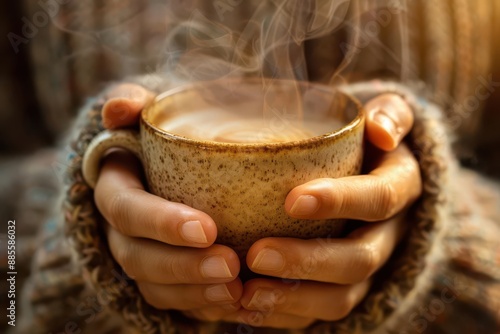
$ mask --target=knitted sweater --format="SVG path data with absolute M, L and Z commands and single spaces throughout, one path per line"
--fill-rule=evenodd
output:
M 352 39 L 337 34 L 307 43 L 307 52 L 310 80 L 323 81 L 330 76 L 323 75 L 340 66 L 335 56 L 343 42 L 355 47 L 358 65 L 350 64 L 351 81 L 360 81 L 345 87 L 364 101 L 384 92 L 394 92 L 405 98 L 415 112 L 417 122 L 407 140 L 420 164 L 424 192 L 408 218 L 413 228 L 386 266 L 377 275 L 376 282 L 363 302 L 345 319 L 333 323 L 318 322 L 304 332 L 317 333 L 500 333 L 500 185 L 474 172 L 463 169 L 454 156 L 451 141 L 452 129 L 459 138 L 472 138 L 481 127 L 479 105 L 491 102 L 478 99 L 478 105 L 473 113 L 468 112 L 467 105 L 477 93 L 477 88 L 490 74 L 488 33 L 492 30 L 492 18 L 486 14 L 500 10 L 488 1 L 452 0 L 438 3 L 409 0 L 407 10 L 420 16 L 410 16 L 412 31 L 410 46 L 416 48 L 408 55 L 410 72 L 396 75 L 402 83 L 370 81 L 373 77 L 394 78 L 394 63 L 382 61 L 384 53 L 401 47 L 390 23 L 378 38 L 383 44 L 361 46 Z M 51 165 L 61 177 L 62 187 L 45 186 L 46 189 L 62 188 L 59 196 L 47 196 L 55 200 L 50 216 L 40 229 L 31 265 L 31 275 L 24 285 L 19 318 L 13 332 L 26 333 L 87 332 L 110 333 L 256 333 L 275 332 L 235 325 L 198 323 L 175 312 L 160 311 L 148 305 L 140 295 L 133 281 L 127 278 L 110 254 L 101 230 L 103 222 L 94 205 L 92 192 L 81 177 L 81 159 L 89 142 L 102 128 L 100 113 L 104 101 L 102 95 L 85 105 L 70 135 L 69 143 L 53 161 L 44 156 L 45 166 Z M 153 81 L 149 75 L 130 79 L 158 92 L 173 84 L 163 77 Z M 494 141 L 485 129 L 477 145 L 487 145 Z M 75 68 L 84 73 L 80 66 L 96 71 L 98 64 L 81 62 Z M 377 13 L 368 9 L 358 24 L 362 27 L 371 22 L 368 14 Z M 493 83 L 484 87 L 494 95 L 496 77 L 492 77 Z M 30 171 L 42 180 L 45 169 Z M 66 8 L 68 15 L 81 12 L 81 8 Z M 428 48 L 420 52 L 422 44 L 447 46 Z M 28 171 L 17 169 L 14 173 L 23 177 Z M 28 200 L 24 212 L 33 207 L 33 200 Z M 34 157 L 24 164 L 31 165 L 41 158 Z M 456 146 L 463 154 L 464 141 Z M 77 83 L 85 86 L 86 75 Z M 51 93 L 41 94 L 49 102 Z M 424 81 L 423 87 L 414 83 Z M 154 17 L 150 8 L 147 15 Z M 130 24 L 125 29 L 135 30 Z M 478 41 L 478 35 L 487 36 Z M 483 116 L 491 120 L 496 116 Z

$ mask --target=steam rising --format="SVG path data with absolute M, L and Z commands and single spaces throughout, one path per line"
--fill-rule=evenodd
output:
M 166 54 L 175 57 L 168 59 L 163 69 L 168 73 L 175 73 L 181 80 L 192 81 L 220 78 L 226 76 L 250 75 L 269 78 L 308 80 L 306 61 L 304 54 L 304 42 L 332 33 L 340 27 L 345 20 L 350 4 L 350 0 L 328 1 L 303 1 L 299 0 L 285 1 L 256 1 L 246 2 L 234 0 L 224 3 L 234 3 L 234 7 L 222 6 L 223 1 L 215 2 L 212 10 L 195 9 L 188 18 L 178 22 L 176 29 L 169 34 L 166 45 Z
M 323 83 L 338 84 L 351 80 L 352 67 L 368 46 L 381 49 L 388 58 L 380 60 L 395 67 L 394 72 L 405 80 L 413 75 L 408 64 L 408 33 L 405 20 L 406 0 L 209 0 L 91 0 L 83 2 L 70 2 L 72 7 L 66 14 L 53 19 L 58 28 L 94 41 L 94 45 L 106 50 L 128 65 L 123 67 L 123 73 L 137 63 L 135 73 L 124 73 L 123 77 L 132 74 L 159 74 L 181 83 L 232 77 L 259 77 L 265 80 L 276 78 L 306 81 L 311 79 L 310 66 L 320 68 L 329 62 L 322 59 L 316 64 L 310 64 L 308 42 L 321 41 L 313 51 L 330 55 L 337 54 L 338 62 L 330 66 L 322 77 Z M 396 53 L 380 41 L 380 32 L 389 24 L 397 26 L 400 34 L 399 49 Z M 389 7 L 402 9 L 403 15 L 394 15 L 387 20 L 377 17 L 377 10 Z M 156 37 L 151 37 L 147 31 L 140 39 L 128 38 L 132 31 L 143 29 L 145 25 L 156 27 Z M 147 44 L 148 54 L 138 54 L 131 49 L 140 48 Z M 341 40 L 327 40 L 331 35 L 342 35 Z M 144 66 L 144 58 L 152 65 Z M 76 54 L 84 52 L 89 50 L 77 50 Z M 362 26 L 367 20 L 371 25 Z

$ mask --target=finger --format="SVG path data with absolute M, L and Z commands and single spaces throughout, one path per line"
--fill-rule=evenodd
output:
M 221 245 L 214 245 L 208 248 L 201 249 L 172 246 L 146 239 L 128 237 L 111 228 L 106 231 L 112 257 L 117 261 L 128 276 L 137 281 L 141 281 L 160 284 L 204 284 L 230 282 L 236 278 L 240 268 L 238 256 L 232 249 Z
M 315 319 L 285 314 L 275 313 L 271 313 L 265 314 L 258 311 L 252 311 L 241 309 L 240 310 L 223 318 L 222 321 L 243 324 L 249 326 L 248 332 L 251 332 L 252 328 L 250 327 L 264 327 L 288 329 L 302 329 L 308 327 L 316 321 Z
M 242 308 L 240 302 L 236 302 L 231 304 L 226 304 L 215 306 L 208 306 L 198 309 L 183 312 L 185 315 L 198 320 L 203 321 L 215 322 L 220 321 L 224 318 L 236 312 Z
M 310 280 L 322 282 L 342 284 L 353 284 L 365 281 L 384 264 L 392 253 L 398 242 L 406 230 L 407 226 L 404 221 L 405 215 L 402 213 L 386 221 L 370 224 L 356 230 L 346 238 L 336 239 L 313 239 L 307 240 L 287 238 L 267 238 L 259 240 L 250 248 L 246 259 L 249 267 L 254 272 L 270 276 L 292 279 Z
M 213 305 L 234 304 L 241 297 L 242 291 L 242 285 L 241 280 L 237 279 L 226 284 L 202 285 L 189 285 L 185 284 L 179 285 L 162 285 L 140 282 L 138 283 L 138 287 L 145 300 L 151 305 L 159 309 L 169 310 L 172 309 L 183 311 L 196 309 Z
M 371 100 L 365 105 L 366 115 L 366 132 L 368 140 L 373 144 L 382 150 L 389 151 L 393 150 L 399 145 L 401 141 L 412 128 L 414 119 L 413 112 L 407 103 L 399 96 L 395 94 L 384 94 Z
M 154 98 L 154 94 L 151 92 L 138 85 L 126 83 L 116 86 L 108 93 L 107 100 L 103 107 L 102 113 L 103 119 L 103 124 L 106 128 L 111 129 L 129 126 L 138 123 L 140 111 Z
M 406 146 L 400 145 L 396 150 L 383 154 L 377 166 L 367 175 L 352 176 L 336 179 L 318 179 L 294 188 L 288 195 L 285 202 L 285 209 L 290 216 L 305 219 L 317 219 L 340 218 L 358 219 L 366 221 L 379 221 L 389 218 L 409 205 L 421 194 L 421 181 L 418 163 Z
M 242 306 L 246 309 L 260 312 L 264 314 L 276 312 L 275 313 L 292 315 L 328 321 L 334 321 L 339 320 L 347 316 L 364 297 L 369 290 L 370 284 L 368 280 L 358 284 L 352 285 L 341 285 L 307 281 L 301 281 L 294 285 L 286 283 L 281 280 L 269 279 L 255 279 L 246 283 L 244 287 L 244 293 L 241 299 Z
M 217 232 L 215 223 L 207 214 L 179 203 L 174 203 L 148 193 L 143 188 L 140 175 L 139 165 L 136 159 L 125 151 L 115 151 L 104 162 L 94 193 L 96 204 L 99 210 L 110 224 L 117 230 L 128 236 L 148 238 L 173 245 L 196 247 L 207 247 L 215 241 Z

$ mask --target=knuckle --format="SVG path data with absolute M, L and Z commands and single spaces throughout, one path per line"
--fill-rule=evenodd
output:
M 189 268 L 193 266 L 187 264 L 193 262 L 181 260 L 179 256 L 171 255 L 163 257 L 161 266 L 164 270 L 165 274 L 170 276 L 170 281 L 181 283 L 193 283 L 193 276 Z
M 157 239 L 167 243 L 168 244 L 173 244 L 173 238 L 171 229 L 168 228 L 169 224 L 165 224 L 165 215 L 162 214 L 162 210 L 157 210 L 159 211 L 154 212 L 146 219 L 145 219 L 143 223 L 145 228 L 150 231 L 155 235 Z
M 354 208 L 358 208 L 359 197 L 354 194 L 359 193 L 359 189 L 348 182 L 334 179 L 329 179 L 329 185 L 323 196 L 322 201 L 327 207 L 331 216 L 337 218 L 346 218 L 352 215 Z
M 329 211 L 330 215 L 337 216 L 342 213 L 346 211 L 346 199 L 343 193 L 338 191 L 338 187 L 335 183 L 336 181 L 329 179 L 323 180 L 327 186 L 321 193 L 321 202 L 324 207 Z
M 124 234 L 127 234 L 127 230 L 125 222 L 128 216 L 128 210 L 130 206 L 131 200 L 131 194 L 128 192 L 116 192 L 110 197 L 109 202 L 109 207 L 108 211 L 110 216 L 109 219 L 110 222 L 116 229 Z
M 167 211 L 159 210 L 155 213 L 151 220 L 151 229 L 158 237 L 158 239 L 170 245 L 181 246 L 185 244 L 184 238 L 182 236 L 180 231 L 180 227 L 184 221 L 182 217 L 178 217 L 177 211 L 173 208 L 169 208 Z
M 335 184 L 332 184 L 332 180 L 327 179 L 323 181 L 326 185 L 325 189 L 321 192 L 321 204 L 330 211 L 335 211 L 340 206 L 339 201 L 342 201 L 342 197 L 335 193 Z
M 374 220 L 382 220 L 390 218 L 393 214 L 398 202 L 398 198 L 396 190 L 393 185 L 389 182 L 385 180 L 379 180 L 376 189 L 378 189 L 378 201 L 375 201 L 374 216 Z
M 364 281 L 370 278 L 373 273 L 378 269 L 380 262 L 381 257 L 379 252 L 373 244 L 369 243 L 364 243 L 359 245 L 355 256 L 354 264 L 353 264 L 356 269 L 356 274 L 353 278 L 353 283 L 359 283 Z
M 308 265 L 305 267 L 310 269 L 305 272 L 306 279 L 313 279 L 319 277 L 323 277 L 325 281 L 333 282 L 335 279 L 328 276 L 335 276 L 331 269 L 333 265 L 332 262 L 338 255 L 335 249 L 323 245 L 316 248 L 312 254 L 312 256 L 308 257 L 304 262 Z
M 117 251 L 116 254 L 116 260 L 120 265 L 125 273 L 131 278 L 135 277 L 136 268 L 136 264 L 135 253 L 132 248 L 134 246 L 129 245 L 120 247 Z

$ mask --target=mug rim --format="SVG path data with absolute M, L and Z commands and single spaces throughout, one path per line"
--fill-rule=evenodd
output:
M 338 129 L 319 135 L 304 139 L 288 141 L 278 142 L 241 143 L 225 142 L 220 142 L 209 140 L 194 139 L 166 131 L 153 124 L 148 118 L 149 112 L 154 108 L 156 104 L 170 97 L 194 88 L 201 85 L 208 85 L 225 81 L 254 82 L 268 78 L 247 77 L 245 78 L 227 78 L 184 84 L 167 90 L 157 95 L 153 101 L 148 105 L 144 109 L 141 113 L 141 123 L 146 125 L 149 129 L 154 131 L 156 134 L 171 140 L 195 146 L 202 146 L 206 148 L 242 149 L 249 150 L 296 148 L 308 146 L 314 146 L 329 140 L 334 140 L 342 137 L 358 128 L 363 123 L 365 116 L 364 108 L 360 101 L 353 95 L 343 90 L 339 87 L 337 91 L 347 97 L 355 106 L 357 110 L 356 116 L 349 122 Z M 307 81 L 284 79 L 277 79 L 273 78 L 268 80 L 284 82 L 295 82 L 301 85 L 312 86 L 327 93 L 332 93 L 332 87 L 324 84 Z

